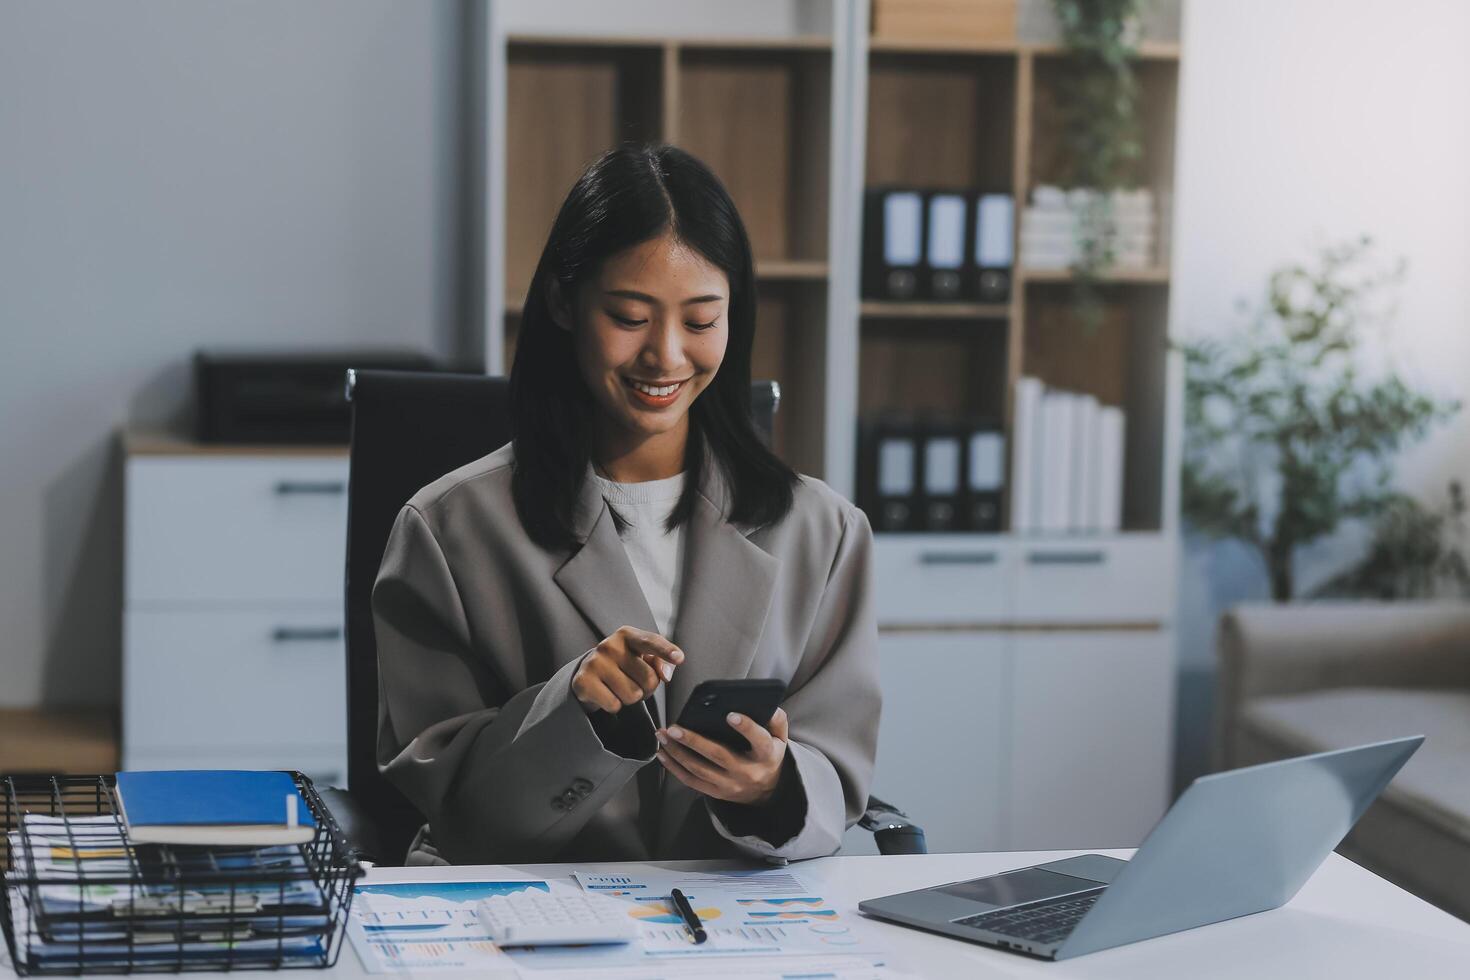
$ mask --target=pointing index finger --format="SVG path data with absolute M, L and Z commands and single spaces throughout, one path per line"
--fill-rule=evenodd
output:
M 641 631 L 630 636 L 630 646 L 637 655 L 655 657 L 676 666 L 684 662 L 684 653 L 675 644 L 658 634 L 645 631 Z
M 666 682 L 671 681 L 674 670 L 673 664 L 653 654 L 639 654 L 639 659 L 662 678 Z

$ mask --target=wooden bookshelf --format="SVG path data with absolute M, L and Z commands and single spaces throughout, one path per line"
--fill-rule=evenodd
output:
M 507 127 L 515 136 L 505 146 L 506 180 L 516 190 L 506 198 L 505 292 L 508 301 L 522 303 L 550 227 L 571 184 L 588 162 L 608 147 L 625 140 L 655 140 L 661 137 L 663 126 L 660 87 L 663 65 L 661 48 L 645 44 L 558 40 L 548 43 L 511 43 L 507 56 Z
M 758 264 L 792 261 L 826 262 L 828 202 L 831 56 L 828 50 L 799 47 L 756 48 L 678 45 L 672 100 L 676 123 L 664 137 L 694 153 L 722 178 L 745 223 Z
M 1144 146 L 1141 182 L 1153 192 L 1157 213 L 1154 264 L 1100 273 L 1104 307 L 1101 326 L 1088 332 L 1072 316 L 1072 269 L 1014 269 L 1011 300 L 1005 304 L 888 303 L 864 298 L 860 304 L 860 418 L 917 408 L 958 418 L 975 413 L 1001 418 L 1011 444 L 1015 382 L 1024 374 L 1040 377 L 1047 384 L 1092 394 L 1127 411 L 1124 530 L 1159 531 L 1165 524 L 1164 504 L 1170 446 L 1167 397 L 1167 304 L 1179 47 L 1168 42 L 1142 45 L 1137 63 Z M 874 39 L 869 51 L 865 185 L 1008 192 L 1017 202 L 1017 225 L 1034 186 L 1065 183 L 1065 149 L 1060 140 L 1062 50 L 1059 45 Z M 906 378 L 914 363 L 927 365 L 942 381 L 924 395 L 905 383 L 875 384 L 878 377 Z M 1002 320 L 1004 329 L 936 335 L 932 327 L 943 320 Z M 877 318 L 912 321 L 911 352 L 900 330 L 873 328 Z M 958 365 L 967 365 L 970 387 L 960 388 L 951 378 Z
M 505 38 L 506 83 L 504 163 L 506 194 L 498 341 L 505 367 L 512 362 L 524 295 L 556 209 L 577 173 L 600 152 L 622 141 L 667 141 L 686 147 L 721 175 L 746 222 L 756 257 L 760 296 L 754 372 L 781 382 L 784 396 L 774 445 L 789 463 L 854 494 L 851 436 L 860 420 L 895 410 L 926 409 L 942 415 L 981 413 L 1001 419 L 1010 437 L 1014 387 L 1023 374 L 1092 394 L 1128 412 L 1124 530 L 1150 532 L 1164 528 L 1171 467 L 1167 330 L 1179 45 L 1168 40 L 1142 43 L 1137 59 L 1144 138 L 1143 183 L 1153 191 L 1157 212 L 1154 261 L 1148 267 L 1111 269 L 1098 276 L 1106 309 L 1095 335 L 1082 333 L 1069 314 L 1072 270 L 1016 268 L 1007 303 L 884 302 L 860 297 L 846 242 L 830 240 L 836 227 L 851 239 L 862 234 L 857 218 L 831 212 L 836 199 L 858 213 L 862 186 L 900 185 L 1008 192 L 1017 202 L 1017 222 L 1034 186 L 1063 182 L 1067 162 L 1059 134 L 1065 50 L 1058 44 L 868 38 L 854 50 L 867 99 L 844 111 L 836 54 L 852 41 L 837 35 L 671 37 L 645 33 L 594 35 L 513 34 Z M 857 184 L 834 196 L 846 170 L 831 149 L 846 111 L 864 115 Z M 831 361 L 842 350 L 856 351 L 852 384 L 839 383 L 846 366 Z
M 804 472 L 821 472 L 825 390 L 806 380 L 822 378 L 830 271 L 829 227 L 832 40 L 826 37 L 701 37 L 514 35 L 506 40 L 507 129 L 517 136 L 505 142 L 506 208 L 501 344 L 504 365 L 511 365 L 526 292 L 555 213 L 572 181 L 597 154 L 622 142 L 662 141 L 682 146 L 707 163 L 724 182 L 743 217 L 755 254 L 759 293 L 757 340 L 752 354 L 754 375 L 782 383 L 783 403 L 772 439 L 777 452 Z

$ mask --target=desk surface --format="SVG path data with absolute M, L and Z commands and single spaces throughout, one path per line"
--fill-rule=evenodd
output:
M 870 925 L 891 951 L 894 966 L 925 977 L 1165 978 L 1285 977 L 1300 978 L 1470 977 L 1470 926 L 1333 853 L 1291 903 L 1280 909 L 1057 963 L 1041 961 L 871 920 Z M 856 903 L 864 898 L 1022 867 L 1084 852 L 1068 851 L 825 858 L 792 866 L 805 880 L 824 887 L 829 900 L 856 915 Z M 365 881 L 558 879 L 588 865 L 525 865 L 424 869 L 374 869 Z M 344 978 L 366 977 L 349 940 L 332 974 Z M 675 862 L 666 866 L 696 869 L 731 866 L 726 862 Z M 281 978 L 282 973 L 251 973 L 243 975 Z M 1131 850 L 1103 852 L 1126 858 Z

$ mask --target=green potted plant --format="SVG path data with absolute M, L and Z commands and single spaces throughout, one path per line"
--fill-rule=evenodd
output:
M 1077 235 L 1079 262 L 1074 266 L 1075 310 L 1085 325 L 1095 326 L 1101 318 L 1101 300 L 1098 288 L 1099 275 L 1113 264 L 1113 215 L 1109 191 L 1136 185 L 1143 151 L 1138 104 L 1138 82 L 1135 63 L 1140 21 L 1140 0 L 1052 0 L 1066 54 L 1059 69 L 1059 93 L 1062 110 L 1062 141 L 1068 168 L 1064 178 L 1071 187 L 1095 190 L 1079 219 Z
M 1379 302 L 1384 289 L 1403 280 L 1403 262 L 1386 269 L 1374 260 L 1371 240 L 1366 238 L 1322 250 L 1313 264 L 1288 264 L 1270 275 L 1265 301 L 1245 328 L 1221 337 L 1182 343 L 1186 369 L 1185 442 L 1181 505 L 1188 524 L 1207 535 L 1239 539 L 1259 553 L 1277 602 L 1297 596 L 1293 561 L 1300 548 L 1333 532 L 1347 519 L 1374 519 L 1403 510 L 1403 497 L 1391 486 L 1391 463 L 1400 449 L 1423 438 L 1431 426 L 1450 417 L 1460 406 L 1415 391 L 1391 369 L 1367 374 L 1361 344 L 1368 324 L 1387 317 Z

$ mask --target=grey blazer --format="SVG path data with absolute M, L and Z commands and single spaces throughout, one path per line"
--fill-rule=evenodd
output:
M 875 759 L 880 700 L 870 562 L 873 537 L 865 514 L 817 479 L 801 476 L 792 510 L 780 524 L 758 530 L 726 522 L 730 491 L 712 457 L 701 467 L 698 505 L 686 532 L 686 562 L 673 639 L 688 657 L 665 691 L 669 719 L 677 718 L 692 688 L 706 678 L 776 677 L 788 683 L 789 762 L 775 801 L 762 809 L 708 800 L 661 771 L 651 717 L 643 704 L 594 720 L 570 692 L 571 679 L 585 653 L 623 624 L 657 630 L 610 513 L 593 479 L 585 479 L 573 521 L 579 548 L 548 552 L 524 534 L 510 495 L 513 447 L 509 444 L 423 488 L 399 513 L 372 593 L 380 676 L 378 767 L 429 819 L 409 856 L 410 863 L 498 863 L 561 860 L 621 860 L 743 856 L 802 858 L 831 854 L 864 808 Z

